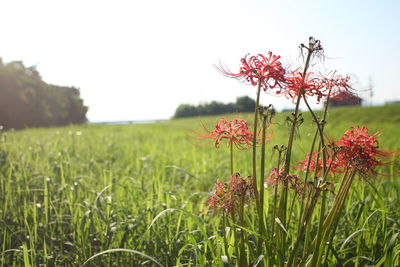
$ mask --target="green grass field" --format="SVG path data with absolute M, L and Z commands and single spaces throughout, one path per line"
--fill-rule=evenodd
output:
M 222 244 L 220 218 L 203 212 L 214 181 L 229 179 L 229 151 L 223 144 L 218 151 L 214 146 L 193 138 L 192 130 L 201 131 L 202 123 L 211 129 L 221 116 L 208 117 L 174 120 L 160 123 L 137 125 L 88 125 L 59 128 L 35 129 L 2 133 L 0 148 L 0 261 L 3 266 L 78 266 L 85 263 L 89 266 L 221 266 Z M 399 162 L 393 161 L 379 169 L 379 173 L 386 173 L 390 176 L 379 176 L 367 182 L 357 182 L 353 187 L 334 241 L 335 260 L 344 266 L 384 266 L 385 262 L 399 262 L 400 200 Z M 351 126 L 368 126 L 371 133 L 381 130 L 380 145 L 382 149 L 393 151 L 400 149 L 400 105 L 362 108 L 356 107 L 330 109 L 326 133 L 337 139 Z M 271 140 L 267 148 L 267 169 L 271 168 L 276 161 L 276 155 L 272 155 L 272 146 L 285 144 L 288 128 L 285 118 L 289 113 L 278 113 L 270 130 Z M 301 127 L 294 146 L 294 163 L 302 158 L 315 130 L 309 115 L 304 113 L 305 121 Z M 235 151 L 235 170 L 246 176 L 251 174 L 251 151 Z M 228 115 L 228 117 L 252 118 L 251 114 Z

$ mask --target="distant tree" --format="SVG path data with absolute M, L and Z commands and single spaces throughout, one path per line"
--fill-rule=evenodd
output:
M 12 128 L 19 129 L 27 127 L 46 126 L 57 126 L 87 122 L 86 115 L 88 108 L 84 105 L 80 95 L 79 89 L 72 87 L 62 87 L 45 83 L 38 72 L 35 67 L 25 67 L 21 61 L 17 61 L 6 64 L 0 59 L 0 125 L 6 128 Z
M 235 106 L 238 112 L 253 112 L 255 109 L 256 104 L 254 100 L 247 96 L 243 96 L 237 98 Z
M 176 118 L 188 117 L 208 115 L 215 115 L 227 113 L 240 112 L 250 112 L 254 111 L 255 107 L 255 101 L 247 96 L 237 97 L 236 103 L 231 103 L 225 104 L 220 102 L 214 101 L 196 106 L 188 104 L 182 104 L 177 108 L 173 117 Z
M 174 117 L 176 118 L 189 117 L 197 116 L 198 114 L 197 108 L 195 106 L 188 104 L 182 104 L 176 109 Z

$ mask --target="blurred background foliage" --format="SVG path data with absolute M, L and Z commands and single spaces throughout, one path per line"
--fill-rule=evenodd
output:
M 43 81 L 39 73 L 34 66 L 30 67 L 25 67 L 21 61 L 16 61 L 4 64 L 0 57 L 0 124 L 6 129 L 12 128 L 19 129 L 30 127 L 47 126 L 61 126 L 71 124 L 78 124 L 87 122 L 86 114 L 88 110 L 80 96 L 80 92 L 78 88 L 52 85 Z
M 237 98 L 235 103 L 231 103 L 225 104 L 220 102 L 214 101 L 207 103 L 196 105 L 186 104 L 182 104 L 178 106 L 175 112 L 174 118 L 178 118 L 200 116 L 217 115 L 222 114 L 240 112 L 253 112 L 255 108 L 255 101 L 251 98 L 247 96 L 243 96 Z

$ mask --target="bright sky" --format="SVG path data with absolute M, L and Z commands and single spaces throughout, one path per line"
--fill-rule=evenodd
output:
M 307 41 L 310 35 L 320 39 L 325 50 L 325 68 L 356 76 L 354 87 L 366 90 L 371 76 L 374 87 L 374 102 L 379 103 L 400 98 L 399 64 L 400 60 L 400 1 L 314 1 L 190 0 L 74 1 L 27 1 L 12 0 L 0 2 L 0 56 L 5 61 L 22 60 L 27 66 L 36 65 L 44 80 L 53 84 L 79 87 L 85 104 L 89 106 L 89 121 L 141 120 L 170 118 L 180 103 L 196 103 L 215 100 L 225 102 L 234 101 L 236 97 L 246 95 L 255 98 L 255 88 L 225 77 L 218 73 L 213 64 L 224 63 L 233 71 L 238 70 L 240 59 L 247 53 L 254 54 L 272 52 L 282 56 L 282 63 L 295 66 L 300 63 L 298 45 Z M 273 103 L 278 109 L 291 107 L 291 101 L 264 95 L 262 100 L 264 104 Z

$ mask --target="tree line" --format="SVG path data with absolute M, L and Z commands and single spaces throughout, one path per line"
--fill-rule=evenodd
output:
M 21 61 L 16 61 L 4 64 L 0 57 L 0 125 L 6 129 L 20 129 L 28 127 L 53 126 L 61 126 L 71 124 L 78 124 L 87 122 L 86 114 L 88 110 L 80 96 L 80 92 L 78 88 L 52 85 L 44 82 L 35 67 L 25 67 Z
M 256 104 L 254 100 L 247 96 L 237 98 L 235 103 L 231 103 L 225 104 L 220 102 L 214 101 L 207 103 L 198 105 L 184 104 L 179 105 L 175 112 L 173 118 L 178 118 L 198 116 L 215 115 L 227 113 L 242 112 L 254 112 L 255 108 L 255 104 Z

